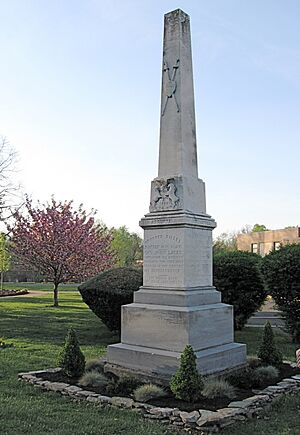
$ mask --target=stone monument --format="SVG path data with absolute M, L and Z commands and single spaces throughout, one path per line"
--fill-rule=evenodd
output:
M 203 374 L 218 373 L 244 365 L 246 361 L 246 345 L 233 343 L 233 306 L 221 303 L 221 294 L 212 286 L 212 231 L 217 223 L 206 213 L 205 184 L 198 177 L 195 116 L 189 15 L 179 9 L 166 14 L 164 18 L 164 32 L 162 78 L 159 162 L 158 177 L 152 181 L 151 190 L 150 212 L 141 219 L 140 225 L 144 230 L 144 256 L 143 285 L 134 295 L 134 303 L 122 307 L 121 343 L 108 346 L 107 369 L 127 370 L 162 379 L 168 379 L 176 370 L 179 365 L 181 354 L 187 344 L 191 345 L 196 353 L 198 370 Z

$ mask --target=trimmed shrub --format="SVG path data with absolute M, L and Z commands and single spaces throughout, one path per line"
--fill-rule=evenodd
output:
M 202 391 L 202 395 L 205 397 L 210 399 L 226 397 L 232 399 L 236 396 L 235 388 L 227 381 L 223 379 L 213 378 L 209 378 L 211 379 L 205 379 L 204 382 L 204 386 Z
M 270 365 L 268 366 L 260 367 L 256 368 L 253 372 L 253 376 L 255 380 L 256 386 L 261 387 L 267 384 L 277 380 L 279 376 L 279 370 L 275 367 Z
M 273 331 L 270 322 L 267 322 L 264 329 L 260 346 L 257 355 L 261 360 L 264 365 L 271 365 L 277 367 L 282 364 L 282 356 L 281 352 L 277 348 L 274 339 Z
M 156 385 L 152 384 L 145 384 L 135 389 L 133 394 L 136 401 L 143 402 L 148 402 L 149 400 L 167 396 L 166 395 L 166 393 L 164 389 Z
M 262 272 L 269 291 L 282 314 L 285 321 L 287 331 L 291 334 L 294 342 L 300 342 L 300 245 L 294 244 L 281 247 L 278 251 L 274 251 L 263 258 L 262 265 Z
M 92 370 L 83 374 L 78 383 L 82 386 L 100 387 L 105 386 L 108 384 L 108 380 L 103 374 L 96 370 Z
M 59 366 L 63 369 L 64 373 L 69 377 L 79 377 L 83 374 L 85 367 L 85 358 L 83 354 L 80 349 L 76 334 L 73 328 L 70 328 L 66 337 L 64 347 L 59 355 L 58 362 Z
M 176 373 L 172 377 L 170 383 L 171 392 L 172 391 L 176 398 L 189 402 L 193 402 L 200 398 L 203 384 L 202 376 L 198 373 L 196 365 L 196 356 L 191 346 L 187 345 L 184 350 L 181 356 L 180 366 Z
M 260 262 L 260 258 L 258 255 L 246 252 L 235 251 L 231 252 L 221 252 L 214 255 L 214 284 L 218 290 L 222 293 L 222 302 L 233 305 L 234 311 L 234 326 L 236 330 L 240 330 L 245 325 L 247 321 L 260 307 L 264 301 L 267 295 L 259 268 Z
M 100 373 L 103 373 L 103 363 L 98 359 L 89 359 L 91 360 L 87 360 L 85 366 L 85 372 L 94 371 L 96 371 Z
M 121 327 L 121 306 L 133 302 L 133 293 L 138 290 L 142 284 L 143 278 L 143 274 L 142 269 L 127 267 L 108 270 L 100 274 L 79 286 L 78 288 L 81 294 L 83 300 L 89 307 L 102 321 L 111 331 L 120 331 Z

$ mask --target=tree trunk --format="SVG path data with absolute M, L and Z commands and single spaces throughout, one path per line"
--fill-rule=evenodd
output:
M 3 289 L 3 271 L 1 271 L 1 292 Z
M 59 306 L 58 301 L 58 285 L 59 285 L 58 283 L 54 283 L 54 302 L 53 306 L 56 307 L 58 307 Z

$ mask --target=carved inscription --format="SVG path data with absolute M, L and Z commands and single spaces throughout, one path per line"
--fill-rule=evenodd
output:
M 175 287 L 180 286 L 183 274 L 183 250 L 182 241 L 180 237 L 170 233 L 152 235 L 149 237 L 145 237 L 144 248 L 144 285 L 150 286 L 152 285 L 165 287 L 168 286 Z

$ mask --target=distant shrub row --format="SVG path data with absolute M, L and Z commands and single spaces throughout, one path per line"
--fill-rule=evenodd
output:
M 255 254 L 237 251 L 229 252 L 221 252 L 214 255 L 214 285 L 222 294 L 222 301 L 234 306 L 234 321 L 235 329 L 241 329 L 252 315 L 259 309 L 268 294 L 271 294 L 279 308 L 283 312 L 288 330 L 296 342 L 300 340 L 300 245 L 288 245 L 262 258 Z M 120 331 L 121 325 L 121 306 L 133 302 L 133 294 L 142 284 L 142 269 L 128 268 L 112 269 L 101 274 L 78 287 L 84 301 L 90 308 L 106 325 L 111 331 Z

